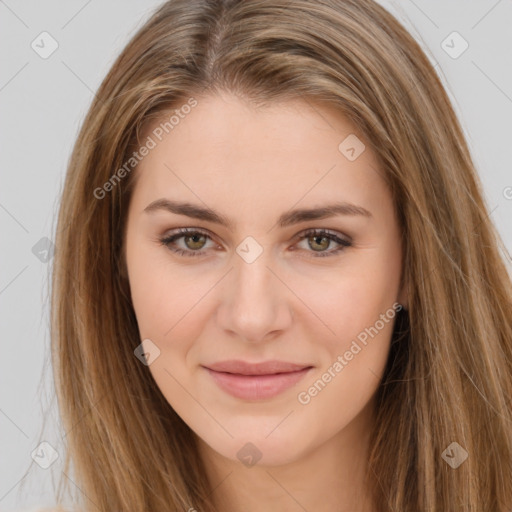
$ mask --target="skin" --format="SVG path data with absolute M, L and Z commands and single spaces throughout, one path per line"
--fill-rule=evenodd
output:
M 370 146 L 348 121 L 337 112 L 308 100 L 289 100 L 258 109 L 226 92 L 197 98 L 198 104 L 141 162 L 129 210 L 125 240 L 127 269 L 141 340 L 150 339 L 161 351 L 148 368 L 164 396 L 195 434 L 214 490 L 212 496 L 219 511 L 374 511 L 362 482 L 374 409 L 374 397 L 387 360 L 394 319 L 388 322 L 307 405 L 299 402 L 298 394 L 310 388 L 347 349 L 360 333 L 371 326 L 397 302 L 407 306 L 405 291 L 399 288 L 402 265 L 401 237 L 392 199 Z M 202 366 L 228 359 L 241 359 L 252 362 L 275 359 L 314 366 L 299 383 L 275 397 L 259 401 L 235 398 L 221 390 Z M 367 209 L 372 215 L 341 215 L 280 228 L 276 223 L 279 216 L 290 209 L 318 207 L 336 201 L 346 201 Z M 208 207 L 233 220 L 232 228 L 162 210 L 144 212 L 150 203 L 162 197 Z M 206 232 L 211 238 L 178 238 L 173 245 L 189 252 L 204 251 L 202 256 L 191 257 L 175 254 L 159 240 L 179 228 L 196 228 Z M 353 245 L 327 257 L 314 256 L 340 248 L 340 244 L 298 234 L 310 228 L 330 230 L 342 238 L 350 238 Z M 337 147 L 349 134 L 356 134 L 367 148 L 352 162 Z M 235 251 L 248 235 L 254 238 L 264 251 L 250 264 Z M 262 457 L 254 466 L 243 465 L 236 454 L 248 441 L 257 447 Z

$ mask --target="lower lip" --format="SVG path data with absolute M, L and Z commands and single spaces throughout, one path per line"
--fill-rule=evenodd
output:
M 229 394 L 237 398 L 248 400 L 258 400 L 271 398 L 278 395 L 298 383 L 313 367 L 309 367 L 302 370 L 293 372 L 279 374 L 251 376 L 214 371 L 208 368 L 206 368 L 214 380 L 220 388 Z

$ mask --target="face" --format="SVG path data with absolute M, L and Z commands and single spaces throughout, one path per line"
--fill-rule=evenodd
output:
M 197 104 L 166 135 L 156 122 L 148 134 L 156 144 L 141 161 L 129 211 L 125 237 L 126 261 L 132 300 L 151 373 L 164 397 L 206 446 L 229 459 L 269 465 L 286 464 L 348 431 L 374 396 L 387 359 L 397 302 L 407 303 L 400 289 L 401 259 L 400 233 L 391 196 L 370 146 L 340 114 L 310 101 L 286 101 L 259 110 L 226 93 L 197 98 Z

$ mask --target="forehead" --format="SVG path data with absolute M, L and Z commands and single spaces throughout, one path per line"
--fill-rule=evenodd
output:
M 308 201 L 309 205 L 330 200 L 344 200 L 372 204 L 386 191 L 376 157 L 364 138 L 347 119 L 337 111 L 309 100 L 289 100 L 258 108 L 230 94 L 221 93 L 197 98 L 195 107 L 180 110 L 180 105 L 149 125 L 144 135 L 151 138 L 156 145 L 139 164 L 136 191 L 147 202 L 166 195 L 186 195 L 191 198 L 222 202 L 231 206 L 260 208 L 276 203 L 290 207 L 301 200 Z

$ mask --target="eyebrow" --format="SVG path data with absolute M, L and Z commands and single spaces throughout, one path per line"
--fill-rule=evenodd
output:
M 371 212 L 360 206 L 346 202 L 338 202 L 320 207 L 312 208 L 295 209 L 285 212 L 278 219 L 277 224 L 283 228 L 306 221 L 323 219 L 340 215 L 372 217 Z M 161 198 L 150 203 L 143 211 L 149 213 L 162 210 L 175 214 L 187 216 L 193 218 L 218 224 L 226 227 L 230 229 L 234 227 L 233 223 L 229 218 L 211 209 L 189 203 L 170 200 L 165 198 Z

